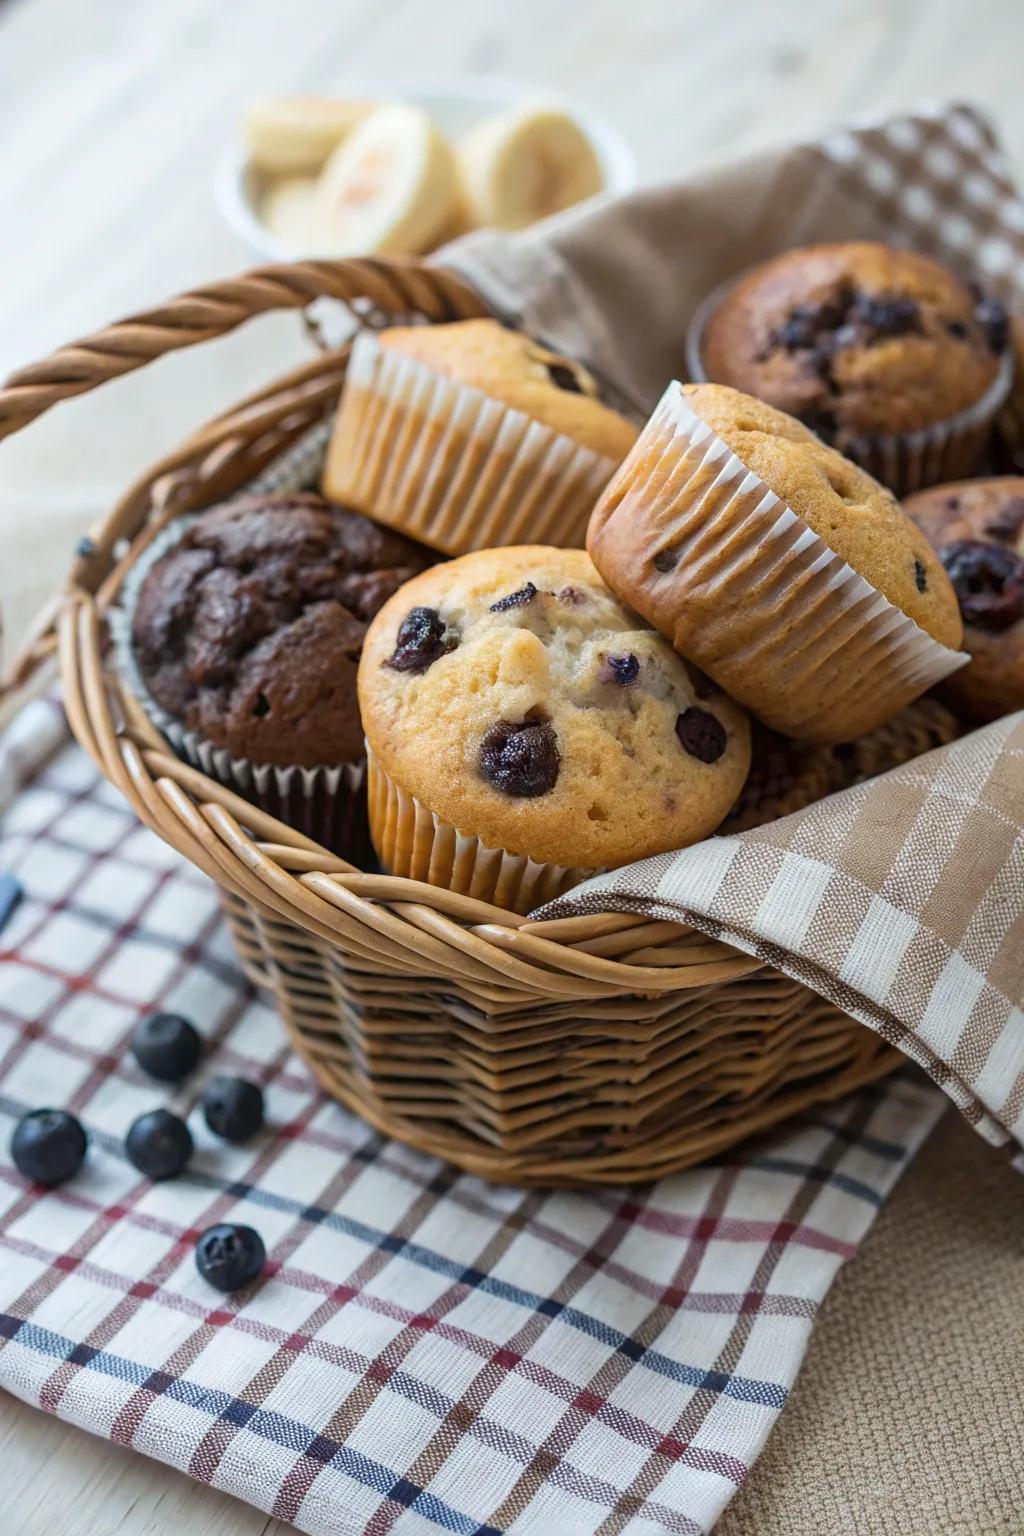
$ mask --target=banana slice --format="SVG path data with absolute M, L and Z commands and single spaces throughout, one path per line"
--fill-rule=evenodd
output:
M 329 159 L 318 181 L 313 210 L 315 247 L 320 254 L 342 255 L 375 252 L 415 255 L 432 247 L 458 210 L 458 176 L 453 151 L 426 113 L 417 108 L 396 104 L 379 107 L 363 120 Z
M 259 203 L 259 214 L 262 222 L 286 248 L 299 254 L 308 253 L 313 247 L 313 208 L 317 185 L 316 178 L 310 176 L 283 177 L 271 184 Z
M 252 168 L 268 174 L 281 175 L 317 174 L 331 153 L 348 135 L 356 124 L 372 110 L 372 103 L 301 96 L 262 99 L 249 104 L 243 116 L 243 132 Z
M 601 191 L 602 171 L 594 147 L 576 121 L 555 108 L 538 107 L 515 110 L 483 121 L 460 141 L 457 151 L 465 198 L 476 224 L 511 230 L 520 229 Z

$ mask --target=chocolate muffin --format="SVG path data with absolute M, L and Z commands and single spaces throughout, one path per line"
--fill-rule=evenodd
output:
M 1008 476 L 939 486 L 909 498 L 904 507 L 933 545 L 946 568 L 959 602 L 964 625 L 964 649 L 972 656 L 969 665 L 943 682 L 940 693 L 963 720 L 980 724 L 1024 707 L 1024 477 Z
M 785 410 L 888 482 L 909 478 L 919 485 L 949 473 L 948 455 L 956 452 L 956 473 L 968 473 L 985 447 L 989 426 L 1010 385 L 1009 322 L 1004 306 L 926 256 L 865 241 L 798 248 L 761 264 L 737 282 L 704 322 L 699 342 L 699 361 L 706 380 L 727 384 Z M 911 439 L 910 463 L 890 450 L 887 467 L 865 457 L 900 438 Z
M 131 638 L 140 674 L 155 702 L 186 727 L 234 757 L 260 764 L 309 767 L 360 761 L 364 751 L 356 693 L 357 667 L 367 623 L 396 589 L 435 558 L 411 541 L 314 495 L 290 493 L 238 500 L 198 517 L 178 544 L 149 570 L 135 604 Z

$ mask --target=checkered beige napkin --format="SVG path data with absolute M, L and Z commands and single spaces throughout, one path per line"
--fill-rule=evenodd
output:
M 764 827 L 644 861 L 591 880 L 543 909 L 544 917 L 617 910 L 688 922 L 766 961 L 835 1002 L 922 1065 L 987 1140 L 1024 1143 L 1024 715 L 1019 713 L 881 776 Z

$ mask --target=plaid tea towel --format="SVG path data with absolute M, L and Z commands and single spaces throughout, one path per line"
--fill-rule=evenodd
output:
M 580 1194 L 495 1188 L 380 1136 L 317 1093 L 271 1010 L 240 977 L 210 883 L 142 827 L 74 745 L 51 701 L 24 711 L 0 747 L 0 783 L 10 803 L 0 825 L 0 868 L 15 872 L 26 894 L 0 936 L 0 1386 L 47 1411 L 176 1466 L 318 1536 L 425 1536 L 438 1532 L 576 1536 L 706 1532 L 746 1475 L 792 1386 L 821 1298 L 946 1102 L 930 1084 L 904 1074 L 806 1117 L 754 1149 L 640 1190 Z M 208 1046 L 200 1072 L 171 1103 L 189 1114 L 207 1072 L 238 1072 L 265 1085 L 269 1127 L 248 1147 L 217 1143 L 190 1112 L 197 1155 L 180 1179 L 151 1185 L 126 1162 L 122 1139 L 132 1118 L 169 1098 L 137 1069 L 126 1047 L 138 1018 L 157 1007 L 183 1012 L 199 1026 Z M 43 1193 L 16 1174 L 6 1150 L 15 1118 L 42 1102 L 68 1106 L 84 1121 L 92 1144 L 84 1172 L 63 1187 Z M 268 1245 L 267 1273 L 250 1291 L 226 1299 L 204 1285 L 192 1261 L 197 1232 L 225 1218 L 255 1225 Z

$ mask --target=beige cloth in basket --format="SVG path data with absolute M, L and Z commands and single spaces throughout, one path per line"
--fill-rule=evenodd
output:
M 1024 1142 L 1024 717 L 1018 716 L 770 827 L 637 864 L 588 882 L 544 910 L 546 916 L 614 909 L 681 918 L 758 955 L 828 996 L 922 1064 L 987 1140 Z M 1020 308 L 1024 306 L 1024 207 L 1006 173 L 993 133 L 973 109 L 950 107 L 831 134 L 825 139 L 563 217 L 517 238 L 482 232 L 450 246 L 441 259 L 462 272 L 500 312 L 543 339 L 582 357 L 637 410 L 649 411 L 671 377 L 683 374 L 684 341 L 691 314 L 712 286 L 771 253 L 816 239 L 881 238 L 915 246 L 974 273 Z

